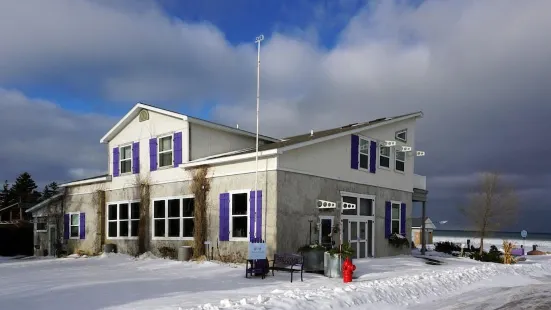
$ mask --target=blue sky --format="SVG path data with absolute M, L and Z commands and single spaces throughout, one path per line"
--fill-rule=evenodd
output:
M 105 149 L 98 141 L 120 117 L 139 101 L 234 126 L 254 131 L 256 83 L 256 36 L 263 33 L 261 81 L 261 133 L 278 137 L 423 110 L 425 117 L 418 123 L 416 145 L 428 155 L 416 161 L 416 172 L 428 177 L 431 215 L 440 221 L 458 217 L 457 210 L 482 171 L 496 171 L 515 184 L 522 202 L 521 218 L 517 226 L 532 225 L 548 231 L 549 205 L 546 194 L 551 183 L 551 172 L 545 156 L 551 147 L 534 138 L 551 129 L 547 117 L 551 112 L 551 89 L 547 86 L 551 77 L 551 39 L 546 29 L 551 28 L 551 1 L 475 0 L 380 1 L 352 0 L 181 1 L 173 0 L 49 0 L 46 6 L 42 0 L 7 0 L 2 2 L 0 15 L 0 106 L 0 140 L 4 145 L 0 150 L 0 178 L 12 180 L 25 168 L 41 185 L 53 181 L 65 181 L 103 173 L 107 167 Z

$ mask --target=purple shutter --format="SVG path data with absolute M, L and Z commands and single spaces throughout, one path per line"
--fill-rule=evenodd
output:
M 219 196 L 220 209 L 219 212 L 219 241 L 229 241 L 229 237 L 230 233 L 229 228 L 229 193 L 221 193 Z
M 249 223 L 250 221 L 249 228 L 249 238 L 251 242 L 255 240 L 255 232 L 254 234 L 255 228 L 255 213 L 256 207 L 255 198 L 256 196 L 254 191 L 251 191 L 250 194 L 249 209 L 250 207 L 249 216 Z
M 80 213 L 80 226 L 79 231 L 80 233 L 79 238 L 81 239 L 85 239 L 85 232 L 86 228 L 85 221 L 85 213 Z
M 392 208 L 391 203 L 390 201 L 386 201 L 385 206 L 385 238 L 389 238 L 391 234 L 392 227 L 391 222 L 392 224 Z
M 405 237 L 406 235 L 406 205 L 405 203 L 401 203 L 400 213 L 401 211 L 400 218 L 400 229 L 401 235 Z
M 370 149 L 369 154 L 370 158 L 369 169 L 370 173 L 376 173 L 377 157 L 377 142 L 373 141 L 371 141 L 370 144 Z
M 359 165 L 359 136 L 355 135 L 351 135 L 351 168 L 357 170 Z
M 63 222 L 64 227 L 64 231 L 63 233 L 64 239 L 69 239 L 70 228 L 69 224 L 70 220 L 69 214 L 64 214 L 64 224 Z
M 117 147 L 115 148 L 113 148 L 113 171 L 112 175 L 115 177 L 119 176 L 119 148 Z
M 150 161 L 150 171 L 154 171 L 157 170 L 157 138 L 151 138 L 149 141 Z
M 133 168 L 132 166 L 133 172 L 134 174 L 138 174 L 140 171 L 140 166 L 139 147 L 139 142 L 134 142 L 132 145 L 132 160 Z
M 177 132 L 175 133 L 174 134 L 174 161 L 174 167 L 178 167 L 182 162 L 182 132 Z
M 262 192 L 263 191 L 259 190 L 256 196 L 257 200 L 256 219 L 255 218 L 256 224 L 256 234 L 255 236 L 257 240 L 257 242 L 261 242 L 262 238 Z

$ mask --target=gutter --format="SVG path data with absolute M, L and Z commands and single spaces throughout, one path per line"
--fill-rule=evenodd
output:
M 192 168 L 204 165 L 214 165 L 231 163 L 255 158 L 256 152 L 252 152 L 246 154 L 230 156 L 226 157 L 211 159 L 198 160 L 186 163 L 180 164 L 179 167 L 185 169 Z M 259 152 L 258 157 L 261 158 L 269 157 L 277 155 L 282 154 L 281 150 L 275 149 L 264 151 Z
M 84 185 L 96 183 L 101 182 L 111 181 L 112 177 L 109 175 L 107 176 L 99 177 L 97 178 L 89 179 L 78 181 L 70 182 L 59 185 L 59 187 L 67 187 L 80 185 Z

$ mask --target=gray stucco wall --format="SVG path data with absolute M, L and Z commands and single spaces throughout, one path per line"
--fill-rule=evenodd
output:
M 407 206 L 406 213 L 407 217 L 406 226 L 406 232 L 411 232 L 412 197 L 412 193 L 401 191 L 323 178 L 296 173 L 279 171 L 277 177 L 278 201 L 277 216 L 277 252 L 296 252 L 299 247 L 308 243 L 310 227 L 309 221 L 310 217 L 316 218 L 312 226 L 317 222 L 317 216 L 321 214 L 316 205 L 316 200 L 341 201 L 341 191 L 375 196 L 375 257 L 381 257 L 410 253 L 408 247 L 400 250 L 388 244 L 388 240 L 384 236 L 384 215 L 385 201 L 393 200 L 406 202 Z M 322 211 L 322 215 L 336 215 L 331 211 Z M 312 240 L 318 240 L 318 234 L 312 233 Z M 406 233 L 408 241 L 412 233 Z M 334 235 L 335 239 L 338 245 L 338 236 Z

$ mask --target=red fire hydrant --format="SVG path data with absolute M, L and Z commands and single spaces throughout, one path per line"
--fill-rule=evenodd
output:
M 352 262 L 350 258 L 346 258 L 344 262 L 342 267 L 343 281 L 345 283 L 352 282 L 353 271 L 354 272 L 355 271 L 356 267 Z

